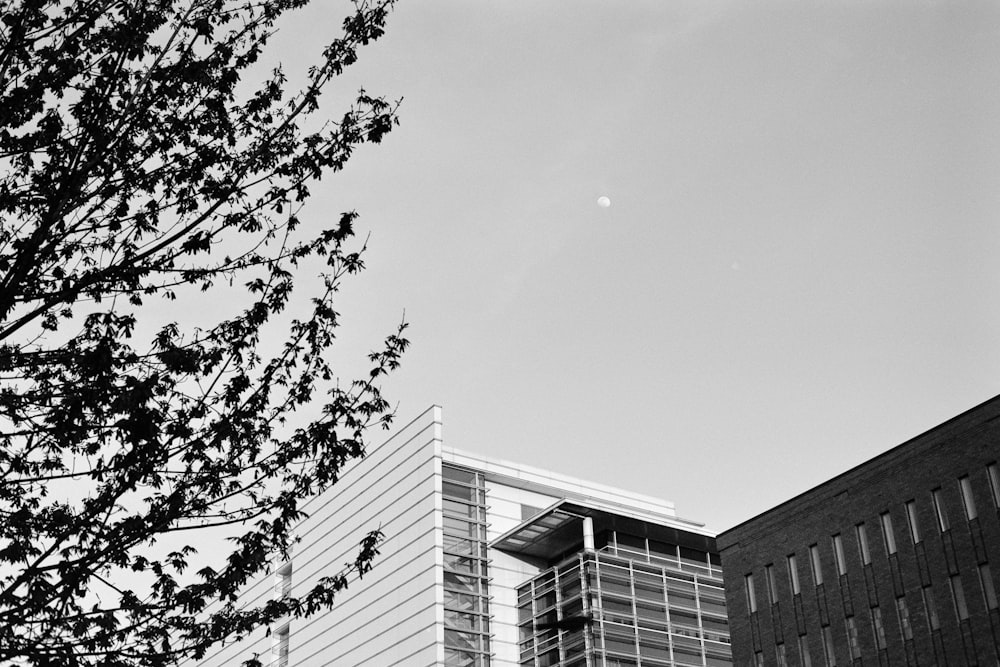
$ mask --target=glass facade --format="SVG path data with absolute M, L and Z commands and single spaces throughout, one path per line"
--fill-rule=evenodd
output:
M 715 554 L 639 538 L 613 531 L 597 541 L 604 545 L 596 551 L 574 553 L 518 588 L 520 664 L 536 667 L 611 667 L 728 666 L 732 664 L 721 569 Z
M 490 662 L 489 593 L 486 524 L 486 493 L 482 473 L 445 464 L 442 469 L 444 540 L 444 583 L 445 665 L 452 667 L 488 667 Z
M 441 482 L 443 515 L 444 665 L 451 667 L 485 667 L 513 660 L 530 667 L 730 667 L 732 663 L 720 558 L 713 537 L 666 522 L 662 523 L 564 498 L 539 510 L 546 497 L 538 493 L 499 485 L 480 470 L 443 461 Z M 486 501 L 489 488 L 493 490 L 499 514 L 492 515 Z M 498 527 L 489 521 L 511 527 L 497 537 Z

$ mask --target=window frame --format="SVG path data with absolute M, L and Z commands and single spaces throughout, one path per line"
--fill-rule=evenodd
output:
M 938 612 L 935 595 L 934 596 L 933 586 L 929 585 L 921 588 L 921 591 L 925 614 L 931 631 L 940 630 L 940 616 Z
M 1000 509 L 1000 470 L 996 461 L 986 465 L 987 474 L 995 507 Z
M 788 555 L 786 558 L 786 564 L 788 568 L 789 576 L 789 582 L 793 595 L 801 595 L 801 590 L 797 567 L 797 558 L 794 553 Z
M 778 603 L 778 594 L 776 578 L 775 576 L 773 563 L 765 566 L 765 576 L 768 592 L 769 601 L 772 606 Z
M 274 578 L 273 597 L 275 600 L 279 600 L 290 597 L 293 583 L 293 562 L 290 560 L 285 562 L 275 570 Z
M 863 521 L 855 526 L 855 530 L 858 541 L 859 551 L 863 565 L 870 565 L 872 561 L 870 549 L 867 536 L 866 525 Z
M 887 555 L 892 555 L 897 553 L 898 547 L 895 537 L 891 512 L 887 511 L 880 514 L 880 521 L 883 537 L 883 541 Z
M 960 622 L 969 619 L 970 615 L 962 581 L 960 574 L 950 575 L 948 580 L 953 602 L 957 617 Z
M 798 645 L 800 662 L 803 667 L 812 667 L 811 656 L 808 644 L 808 634 L 803 634 L 798 636 Z
M 832 536 L 832 543 L 836 570 L 839 576 L 845 576 L 847 573 L 847 566 L 842 535 L 838 533 Z
M 877 650 L 885 650 L 887 646 L 885 631 L 880 607 L 876 605 L 870 608 L 873 633 L 875 638 Z
M 896 605 L 897 618 L 899 622 L 901 634 L 904 641 L 913 640 L 912 624 L 905 596 L 896 597 Z
M 981 588 L 986 606 L 988 610 L 995 610 L 1000 608 L 1000 600 L 998 600 L 997 592 L 990 568 L 989 563 L 983 563 L 978 566 L 977 570 L 979 575 Z
M 744 575 L 745 589 L 749 612 L 752 614 L 757 612 L 757 608 L 754 581 L 752 572 Z
M 944 502 L 942 488 L 938 487 L 931 491 L 932 501 L 937 519 L 940 532 L 943 533 L 950 531 L 950 522 L 947 513 L 946 506 Z
M 777 663 L 778 667 L 787 667 L 787 661 L 785 647 L 784 643 L 776 643 L 776 655 Z
M 917 544 L 922 540 L 919 527 L 916 503 L 915 499 L 910 500 L 905 502 L 904 505 L 907 521 L 910 532 L 912 543 Z
M 821 632 L 825 664 L 828 667 L 835 667 L 836 661 L 835 648 L 832 635 L 832 627 L 828 624 L 821 627 Z
M 971 482 L 971 478 L 968 474 L 958 478 L 959 490 L 962 501 L 967 521 L 972 521 L 978 517 L 978 509 L 976 504 Z
M 823 584 L 822 564 L 818 544 L 813 544 L 809 546 L 809 554 L 810 564 L 814 585 L 818 586 Z
M 861 658 L 861 653 L 860 640 L 856 621 L 854 616 L 847 616 L 845 619 L 845 628 L 849 652 L 852 660 L 856 660 Z
M 271 667 L 285 667 L 289 664 L 290 648 L 290 623 L 287 623 L 278 629 L 273 634 Z

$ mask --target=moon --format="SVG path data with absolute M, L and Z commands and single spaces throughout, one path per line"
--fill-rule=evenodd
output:
M 598 205 L 603 208 L 607 208 L 611 206 L 611 201 L 609 197 L 605 196 L 600 196 L 597 201 Z

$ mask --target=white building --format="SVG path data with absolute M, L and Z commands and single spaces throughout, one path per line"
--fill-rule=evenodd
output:
M 213 651 L 201 665 L 236 665 L 258 653 L 265 664 L 300 666 L 413 665 L 501 666 L 538 665 L 645 667 L 676 665 L 730 665 L 722 580 L 713 534 L 699 524 L 676 517 L 673 504 L 646 496 L 453 449 L 441 441 L 441 409 L 435 405 L 358 461 L 330 491 L 310 502 L 292 561 L 246 592 L 247 602 L 308 588 L 317 578 L 338 572 L 356 556 L 357 546 L 367 532 L 379 527 L 386 536 L 374 569 L 343 593 L 332 610 L 305 620 L 294 619 L 259 636 Z

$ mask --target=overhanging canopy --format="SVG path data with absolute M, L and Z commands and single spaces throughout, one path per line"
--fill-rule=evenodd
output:
M 707 551 L 714 551 L 714 540 L 709 536 L 673 525 L 670 517 L 643 516 L 583 502 L 563 499 L 529 518 L 491 542 L 490 547 L 502 551 L 540 559 L 550 560 L 583 548 L 583 518 L 590 517 L 593 521 L 595 535 L 607 530 L 615 530 L 632 535 Z

